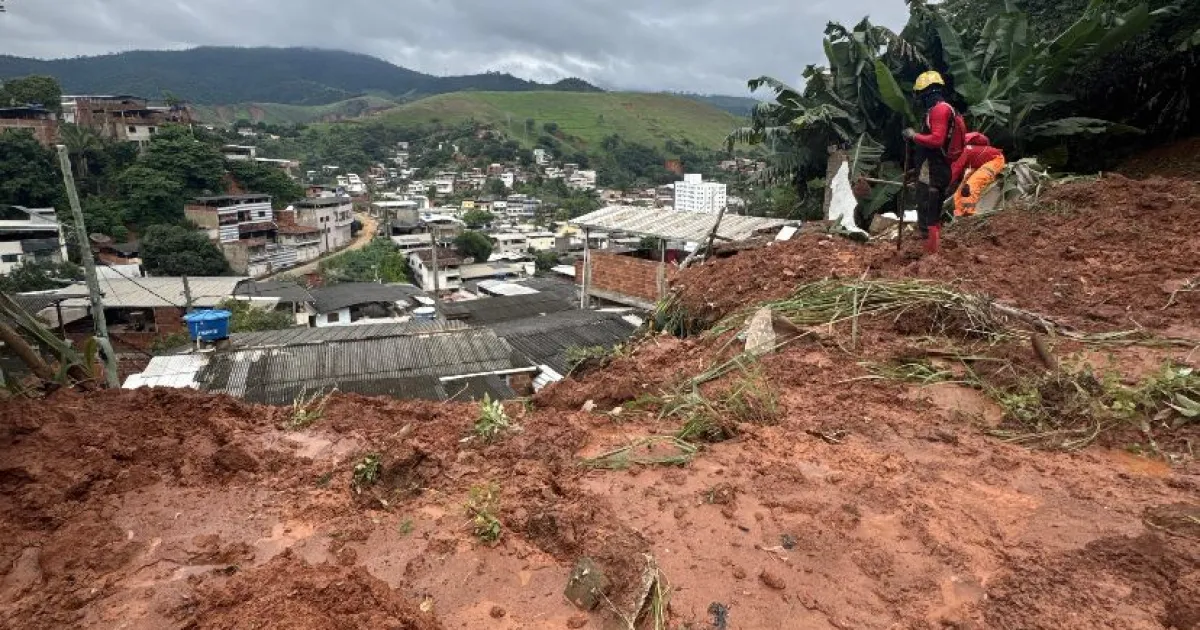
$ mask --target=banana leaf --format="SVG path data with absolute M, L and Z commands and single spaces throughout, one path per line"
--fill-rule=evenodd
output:
M 972 68 L 971 57 L 964 47 L 958 33 L 955 29 L 936 7 L 927 7 L 942 46 L 943 58 L 954 80 L 955 90 L 970 103 L 978 101 L 984 93 L 984 86 L 976 74 L 977 69 Z
M 860 176 L 864 176 L 875 171 L 880 164 L 885 147 L 863 132 L 850 148 L 848 153 L 849 175 L 851 182 L 857 181 Z
M 874 63 L 876 80 L 878 85 L 881 100 L 892 110 L 902 115 L 908 125 L 915 125 L 917 121 L 909 100 L 884 62 L 877 58 Z
M 1035 125 L 1027 129 L 1026 135 L 1032 138 L 1043 137 L 1063 137 L 1087 134 L 1091 135 L 1106 134 L 1139 134 L 1144 133 L 1140 129 L 1127 125 L 1099 119 L 1083 117 L 1068 117 Z

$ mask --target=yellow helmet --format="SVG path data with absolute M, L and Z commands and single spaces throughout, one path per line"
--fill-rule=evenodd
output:
M 945 83 L 941 75 L 936 71 L 930 70 L 919 75 L 915 82 L 914 87 L 914 92 L 921 92 L 933 85 L 940 85 L 944 87 Z

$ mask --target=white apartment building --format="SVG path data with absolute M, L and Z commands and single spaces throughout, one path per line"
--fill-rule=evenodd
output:
M 534 148 L 532 151 L 535 162 L 538 166 L 544 166 L 548 164 L 550 159 L 550 155 L 548 151 L 542 148 Z
M 712 213 L 718 213 L 727 204 L 727 188 L 725 184 L 702 181 L 702 174 L 686 174 L 683 181 L 674 183 L 674 210 L 681 211 Z
M 67 251 L 61 225 L 57 221 L 55 208 L 30 209 L 13 206 L 2 206 L 0 210 L 0 274 L 9 274 L 12 269 L 25 262 L 62 262 L 67 260 Z
M 499 179 L 508 189 L 512 189 L 514 185 L 515 181 L 515 174 L 512 172 L 506 172 L 499 175 Z

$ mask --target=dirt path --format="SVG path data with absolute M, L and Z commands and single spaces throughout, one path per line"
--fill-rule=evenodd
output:
M 345 248 L 313 261 L 261 278 L 266 280 L 282 276 L 297 276 L 312 273 L 318 270 L 321 263 L 347 252 L 363 248 L 373 239 L 379 225 L 375 218 L 366 213 L 355 213 L 355 217 L 359 219 L 362 224 L 362 228 L 350 244 Z

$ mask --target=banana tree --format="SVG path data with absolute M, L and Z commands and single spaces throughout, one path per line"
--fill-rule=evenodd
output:
M 759 105 L 752 115 L 750 126 L 735 131 L 727 138 L 730 144 L 740 143 L 770 147 L 769 166 L 758 178 L 765 183 L 790 183 L 796 187 L 802 200 L 812 202 L 823 187 L 830 147 L 847 150 L 852 180 L 867 175 L 878 175 L 888 155 L 893 158 L 901 155 L 900 130 L 911 121 L 911 110 L 898 116 L 893 110 L 904 112 L 906 98 L 893 77 L 893 71 L 923 68 L 929 63 L 918 50 L 891 31 L 864 20 L 850 29 L 833 22 L 826 26 L 824 44 L 827 66 L 810 65 L 804 71 L 805 87 L 801 91 L 771 77 L 759 77 L 748 82 L 752 92 L 766 87 L 774 93 L 775 101 Z M 895 191 L 882 192 L 873 205 L 883 205 Z
M 1117 13 L 1106 7 L 1104 0 L 1091 0 L 1087 9 L 1071 26 L 1052 39 L 1033 42 L 1027 16 L 1007 0 L 1004 11 L 987 19 L 975 46 L 968 50 L 957 32 L 937 5 L 927 5 L 921 0 L 911 0 L 912 21 L 931 26 L 927 34 L 940 52 L 941 64 L 949 71 L 955 92 L 969 105 L 967 113 L 971 127 L 989 134 L 995 142 L 1020 150 L 1048 140 L 1083 135 L 1138 132 L 1134 128 L 1101 119 L 1059 115 L 1070 110 L 1065 104 L 1073 99 L 1066 91 L 1068 82 L 1088 62 L 1101 57 L 1145 30 L 1163 11 L 1150 12 L 1143 2 L 1123 13 Z M 923 29 L 911 25 L 904 33 L 911 35 Z

